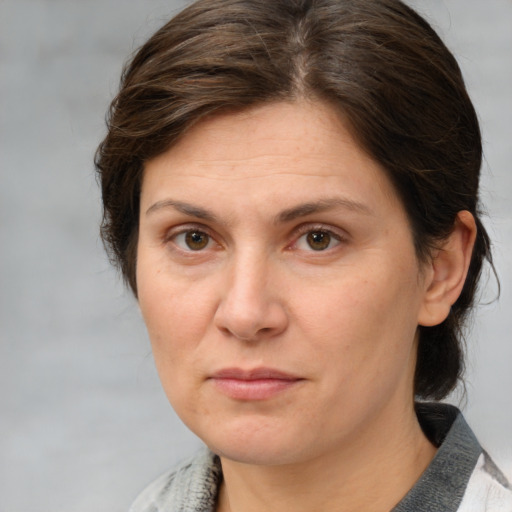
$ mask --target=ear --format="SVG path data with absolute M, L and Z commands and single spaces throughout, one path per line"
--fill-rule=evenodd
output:
M 473 215 L 468 211 L 460 211 L 456 218 L 453 231 L 435 252 L 431 261 L 427 264 L 425 274 L 425 293 L 418 317 L 418 324 L 424 326 L 434 326 L 443 322 L 449 314 L 452 305 L 456 302 L 463 288 L 470 264 L 472 252 L 476 237 L 477 229 Z

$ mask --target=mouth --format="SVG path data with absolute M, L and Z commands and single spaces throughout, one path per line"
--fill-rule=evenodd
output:
M 237 368 L 227 368 L 216 372 L 209 378 L 217 390 L 223 394 L 235 400 L 249 401 L 266 400 L 291 390 L 305 379 L 279 370 L 268 368 L 260 368 L 249 370 L 245 370 Z

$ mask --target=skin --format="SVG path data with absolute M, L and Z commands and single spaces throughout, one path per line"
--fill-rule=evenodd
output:
M 196 124 L 171 150 L 146 163 L 143 181 L 137 267 L 138 298 L 152 344 L 156 365 L 167 396 L 184 423 L 221 457 L 224 476 L 218 506 L 218 511 L 305 510 L 389 510 L 407 493 L 436 452 L 421 431 L 413 409 L 413 387 L 418 325 L 435 325 L 443 320 L 460 292 L 466 274 L 475 233 L 473 218 L 466 212 L 460 213 L 452 235 L 427 265 L 418 264 L 406 213 L 383 169 L 360 148 L 332 109 L 320 102 L 280 103 L 256 107 L 242 113 L 217 116 Z M 293 379 L 271 394 L 232 396 L 215 377 L 220 370 L 231 368 L 247 371 L 264 367 L 285 372 Z

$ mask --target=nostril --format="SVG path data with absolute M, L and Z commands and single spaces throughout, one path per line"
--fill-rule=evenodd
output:
M 248 287 L 242 288 L 232 288 L 231 293 L 218 303 L 214 321 L 216 326 L 225 337 L 233 337 L 245 342 L 250 342 L 272 337 L 282 332 L 286 327 L 288 322 L 286 311 L 281 302 L 269 299 L 263 291 L 256 293 L 254 283 L 249 291 L 254 293 L 248 293 Z

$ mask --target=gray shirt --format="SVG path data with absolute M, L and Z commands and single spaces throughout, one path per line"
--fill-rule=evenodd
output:
M 447 404 L 417 403 L 416 410 L 419 421 L 426 435 L 438 448 L 436 455 L 417 483 L 390 512 L 512 512 L 512 488 L 504 476 L 480 445 L 458 409 Z M 129 512 L 214 512 L 219 485 L 222 480 L 222 472 L 219 458 L 205 448 L 201 453 L 158 478 L 143 491 L 132 506 Z

